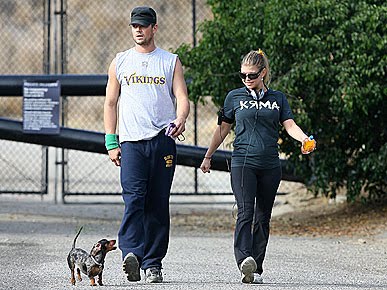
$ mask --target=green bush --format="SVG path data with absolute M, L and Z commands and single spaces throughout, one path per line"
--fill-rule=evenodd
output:
M 184 45 L 177 50 L 186 69 L 186 76 L 192 80 L 189 84 L 190 98 L 198 102 L 201 96 L 211 95 L 215 104 L 221 106 L 228 91 L 242 85 L 237 76 L 242 56 L 252 49 L 262 48 L 268 55 L 272 72 L 272 88 L 286 92 L 297 122 L 306 132 L 315 136 L 318 146 L 315 152 L 307 156 L 301 156 L 298 143 L 281 131 L 282 141 L 281 149 L 295 166 L 297 175 L 302 176 L 315 194 L 321 193 L 334 197 L 339 189 L 346 189 L 348 200 L 386 198 L 387 177 L 386 112 L 386 81 L 387 53 L 386 24 L 387 7 L 384 1 L 338 1 L 330 0 L 308 1 L 282 0 L 254 1 L 241 0 L 231 1 L 212 0 L 208 2 L 212 8 L 214 19 L 200 24 L 198 31 L 202 37 L 196 48 Z

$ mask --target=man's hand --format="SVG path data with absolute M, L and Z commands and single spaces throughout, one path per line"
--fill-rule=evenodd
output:
M 108 151 L 109 157 L 112 162 L 117 166 L 120 166 L 121 162 L 120 164 L 121 153 L 121 149 L 119 147 Z

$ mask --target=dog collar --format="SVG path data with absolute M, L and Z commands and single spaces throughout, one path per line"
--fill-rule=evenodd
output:
M 98 265 L 98 266 L 102 266 L 102 264 L 96 261 L 94 257 L 92 255 L 91 257 L 94 263 Z

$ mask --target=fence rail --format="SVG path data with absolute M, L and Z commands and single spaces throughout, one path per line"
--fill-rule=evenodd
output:
M 42 135 L 24 134 L 22 128 L 22 122 L 0 118 L 0 133 L 1 139 L 56 147 L 91 152 L 95 153 L 106 154 L 106 150 L 104 144 L 104 133 L 89 131 L 61 127 L 59 135 Z M 206 151 L 206 148 L 195 146 L 177 144 L 177 164 L 180 165 L 198 168 Z M 226 163 L 230 163 L 231 155 L 231 151 L 217 150 L 212 157 L 211 166 L 212 170 L 225 171 L 230 171 Z M 295 176 L 286 160 L 281 160 L 283 175 L 282 180 L 302 182 L 301 179 Z
M 61 89 L 61 93 L 64 97 L 68 95 L 75 96 L 104 96 L 108 77 L 106 74 L 90 75 L 62 74 L 56 74 L 52 75 L 0 75 L 0 96 L 23 96 L 23 85 L 24 81 L 33 82 L 51 82 L 60 81 Z

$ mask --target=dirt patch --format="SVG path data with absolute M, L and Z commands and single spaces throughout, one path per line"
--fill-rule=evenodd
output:
M 272 233 L 279 235 L 312 236 L 337 236 L 360 237 L 369 237 L 387 232 L 387 204 L 349 204 L 345 202 L 335 203 L 330 203 L 324 198 L 314 198 L 309 200 L 297 210 L 273 217 L 271 225 Z
M 300 186 L 297 191 L 283 195 L 277 196 L 271 223 L 271 234 L 274 235 L 323 237 L 344 237 L 367 238 L 378 235 L 387 233 L 387 203 L 381 204 L 348 204 L 345 199 L 345 196 L 338 196 L 336 200 L 329 200 L 324 197 L 315 197 L 304 188 Z M 228 208 L 207 210 L 193 209 L 189 213 L 177 212 L 172 215 L 172 231 L 177 232 L 201 231 L 204 233 L 233 233 L 235 222 L 235 210 L 231 204 Z

